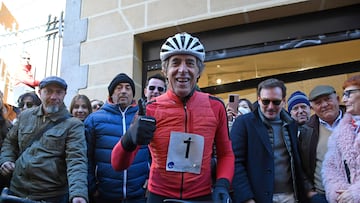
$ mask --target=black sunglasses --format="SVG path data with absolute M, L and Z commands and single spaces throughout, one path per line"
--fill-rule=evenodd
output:
M 265 99 L 261 99 L 263 105 L 269 105 L 271 101 L 274 105 L 279 106 L 281 104 L 282 100 L 273 100 Z
M 19 102 L 19 107 L 22 108 L 25 106 L 28 108 L 32 108 L 34 105 L 35 104 L 31 102 L 27 102 L 25 103 L 21 102 L 20 104 Z
M 93 106 L 92 104 L 92 109 L 99 109 L 103 106 L 100 104 L 94 104 Z
M 157 89 L 159 92 L 163 92 L 165 89 L 165 88 L 158 86 Z M 153 91 L 154 89 L 155 91 L 156 86 L 149 86 L 149 90 Z

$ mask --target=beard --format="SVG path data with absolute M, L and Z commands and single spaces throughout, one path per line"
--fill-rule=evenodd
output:
M 48 105 L 50 106 L 46 106 L 45 111 L 50 114 L 53 113 L 55 113 L 59 111 L 59 106 L 57 105 Z

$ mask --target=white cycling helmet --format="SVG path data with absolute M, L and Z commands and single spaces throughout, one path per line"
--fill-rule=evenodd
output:
M 198 38 L 194 37 L 189 34 L 184 32 L 185 33 L 179 33 L 173 36 L 168 38 L 164 44 L 162 46 L 160 52 L 160 58 L 162 62 L 171 56 L 178 54 L 187 54 L 195 56 L 203 62 L 204 62 L 205 56 L 205 51 L 204 47 L 201 43 Z

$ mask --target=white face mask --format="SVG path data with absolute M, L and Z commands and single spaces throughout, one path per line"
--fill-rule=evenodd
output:
M 250 109 L 242 107 L 239 107 L 238 110 L 239 114 L 243 115 L 249 113 L 250 113 Z

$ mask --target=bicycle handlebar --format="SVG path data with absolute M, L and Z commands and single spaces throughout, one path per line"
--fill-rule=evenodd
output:
M 43 201 L 36 201 L 26 198 L 22 198 L 12 195 L 10 195 L 8 194 L 9 190 L 8 188 L 4 188 L 1 193 L 0 199 L 0 203 L 47 203 Z

